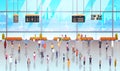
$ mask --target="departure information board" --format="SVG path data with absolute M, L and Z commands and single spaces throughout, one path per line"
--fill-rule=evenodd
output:
M 39 15 L 35 14 L 27 14 L 25 17 L 25 22 L 39 22 Z
M 85 16 L 83 15 L 73 15 L 72 18 L 72 22 L 75 23 L 81 23 L 85 22 Z

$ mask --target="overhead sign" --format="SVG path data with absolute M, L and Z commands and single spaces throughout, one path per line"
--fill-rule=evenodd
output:
M 76 14 L 78 15 L 73 15 L 72 18 L 72 22 L 75 23 L 81 23 L 85 22 L 85 16 L 81 14 Z

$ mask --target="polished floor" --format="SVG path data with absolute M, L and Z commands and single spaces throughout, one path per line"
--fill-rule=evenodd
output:
M 45 56 L 42 60 L 41 58 L 38 50 L 38 46 L 37 42 L 29 41 L 27 41 L 28 45 L 27 44 L 27 49 L 25 49 L 25 41 L 15 41 L 13 42 L 14 44 L 12 49 L 12 45 L 11 47 L 10 42 L 8 42 L 8 45 L 6 51 L 8 54 L 9 55 L 13 54 L 13 57 L 11 66 L 10 67 L 9 59 L 9 57 L 7 61 L 6 61 L 4 56 L 5 52 L 3 45 L 3 41 L 0 41 L 0 71 L 33 71 L 119 71 L 120 69 L 120 42 L 118 41 L 114 41 L 114 46 L 112 50 L 111 46 L 111 42 L 109 41 L 107 41 L 109 43 L 109 47 L 107 53 L 106 52 L 105 45 L 106 41 L 104 41 L 102 43 L 101 53 L 100 55 L 99 49 L 99 45 L 98 40 L 90 41 L 90 45 L 89 46 L 87 41 L 77 41 L 73 40 L 69 41 L 69 45 L 70 51 L 69 49 L 68 57 L 69 57 L 71 62 L 70 67 L 68 70 L 67 64 L 67 60 L 66 43 L 68 41 L 62 41 L 61 45 L 60 46 L 60 53 L 58 58 L 57 60 L 54 53 L 54 55 L 52 58 L 52 54 L 50 46 L 52 42 L 53 43 L 55 47 L 54 47 L 56 52 L 56 50 L 58 51 L 57 41 L 48 40 L 50 41 L 45 41 L 47 44 L 47 48 L 45 52 L 44 51 Z M 81 61 L 73 54 L 72 53 L 72 46 L 74 46 L 82 53 L 82 57 L 83 56 Z M 30 69 L 27 68 L 27 58 L 30 58 L 31 62 L 30 67 Z M 109 67 L 109 56 L 113 57 L 112 58 L 112 65 L 113 66 Z M 35 51 L 37 56 L 36 59 L 36 60 L 34 63 L 33 56 L 33 52 Z M 89 58 L 90 54 L 92 57 L 92 65 L 89 65 Z M 18 44 L 22 45 L 21 46 L 21 51 L 19 55 L 18 53 Z M 114 61 L 115 57 L 117 59 L 117 63 L 116 70 L 114 66 Z M 49 55 L 50 59 L 49 64 L 47 64 L 46 54 L 47 55 Z M 64 64 L 63 62 L 63 53 L 65 53 L 66 57 L 66 60 Z M 83 59 L 84 55 L 86 58 L 86 63 L 84 67 L 83 63 Z M 101 58 L 101 69 L 99 69 L 99 61 Z M 15 59 L 16 57 L 18 62 L 16 66 L 15 65 Z M 40 50 L 42 50 L 42 47 L 40 47 Z

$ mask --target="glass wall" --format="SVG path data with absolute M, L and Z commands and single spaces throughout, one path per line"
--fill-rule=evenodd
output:
M 114 30 L 116 31 L 120 31 L 120 26 L 119 28 L 120 24 L 120 12 L 116 12 L 118 13 L 114 13 Z
M 1 34 L 6 32 L 6 25 L 8 25 L 7 26 L 8 36 L 12 36 L 12 31 L 13 33 L 14 31 L 13 36 L 18 36 L 17 33 L 24 38 L 27 38 L 36 34 L 39 35 L 39 34 L 42 30 L 43 35 L 49 38 L 49 39 L 53 39 L 53 37 L 67 34 L 69 36 L 73 39 L 77 38 L 76 37 L 76 34 L 79 33 L 87 34 L 88 36 L 92 36 L 96 39 L 97 39 L 101 36 L 105 36 L 107 35 L 103 35 L 103 33 L 107 33 L 109 35 L 106 36 L 113 36 L 112 35 L 112 28 L 114 31 L 114 33 L 120 33 L 119 31 L 120 31 L 119 25 L 120 21 L 119 17 L 120 13 L 120 9 L 119 4 L 120 0 L 114 0 L 114 5 L 111 4 L 113 4 L 112 0 L 101 0 L 101 6 L 100 4 L 100 0 L 8 0 L 8 5 L 7 10 L 8 8 L 7 16 L 8 14 L 7 20 L 8 20 L 7 24 L 6 23 L 6 0 L 0 0 L 0 30 Z M 27 14 L 38 14 L 39 16 L 39 22 L 37 23 L 26 23 L 25 20 L 25 15 Z M 72 23 L 72 15 L 74 15 L 75 14 L 84 14 L 85 16 L 85 22 L 83 23 Z M 91 20 L 91 15 L 93 14 L 101 14 L 102 16 L 102 20 Z M 14 23 L 13 20 L 13 16 L 14 14 L 18 14 L 19 18 L 19 22 L 18 23 Z M 112 25 L 112 6 L 114 6 L 114 14 L 113 18 L 114 22 Z M 87 33 L 84 32 L 88 31 L 87 32 Z M 100 11 L 101 9 L 101 13 Z M 97 33 L 94 33 L 95 32 Z M 28 34 L 30 35 L 27 35 Z
M 0 13 L 0 31 L 6 31 L 6 13 Z
M 71 15 L 73 14 L 69 12 L 68 13 L 64 12 L 66 13 L 62 12 L 55 12 L 47 13 L 49 12 L 45 12 L 42 14 L 43 20 L 42 18 L 42 23 L 43 31 L 75 31 L 76 30 L 75 27 L 76 29 L 76 24 L 72 23 L 71 19 L 72 19 Z
M 0 0 L 0 11 L 5 11 L 6 9 L 6 0 Z
M 120 11 L 120 7 L 119 6 L 120 0 L 114 0 L 114 10 L 116 11 Z

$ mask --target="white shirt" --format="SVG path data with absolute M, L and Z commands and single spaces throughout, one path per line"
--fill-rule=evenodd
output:
M 52 49 L 53 54 L 55 51 L 55 49 Z
M 34 56 L 36 56 L 35 52 L 33 55 Z
M 114 47 L 114 41 L 111 41 L 111 47 Z
M 38 41 L 39 45 L 41 42 L 42 41 Z
M 10 55 L 9 60 L 9 62 L 12 63 L 12 57 Z
M 58 37 L 57 42 L 59 42 L 59 38 Z
M 47 58 L 48 62 L 49 60 L 49 55 Z

